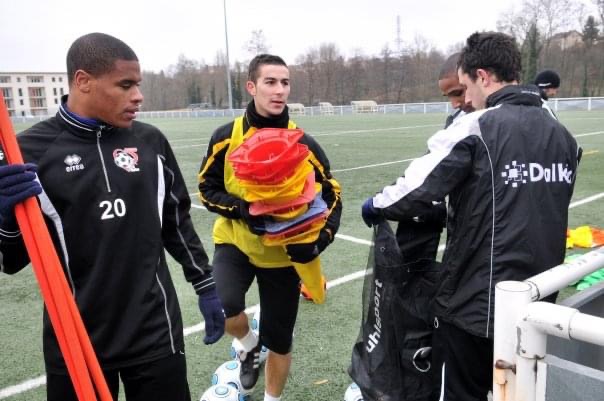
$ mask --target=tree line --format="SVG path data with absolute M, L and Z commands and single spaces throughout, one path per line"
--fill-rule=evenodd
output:
M 346 58 L 335 43 L 327 42 L 306 51 L 289 64 L 292 87 L 289 101 L 311 106 L 321 102 L 329 102 L 335 105 L 345 105 L 354 100 L 374 100 L 382 104 L 439 101 L 443 100 L 436 83 L 441 65 L 448 56 L 462 48 L 464 38 L 456 45 L 443 52 L 418 35 L 412 42 L 395 51 L 386 44 L 378 55 L 369 56 L 359 53 Z M 561 77 L 560 97 L 604 96 L 604 0 L 593 0 L 593 7 L 588 9 L 581 0 L 524 0 L 515 8 L 510 8 L 499 16 L 496 29 L 515 37 L 521 49 L 523 66 L 522 82 L 530 84 L 539 70 L 547 68 L 556 70 Z M 144 71 L 141 89 L 145 96 L 144 111 L 182 109 L 194 104 L 209 108 L 227 108 L 228 104 L 226 57 L 220 52 L 212 64 L 180 56 L 177 63 L 160 72 Z M 232 62 L 231 70 L 233 108 L 243 108 L 250 98 L 245 89 L 248 60 Z M 247 47 L 250 56 L 269 51 L 269 47 L 261 30 L 253 32 Z

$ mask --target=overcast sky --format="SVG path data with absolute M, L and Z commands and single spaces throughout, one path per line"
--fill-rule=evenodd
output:
M 93 0 L 0 0 L 0 71 L 65 71 L 65 53 L 73 40 L 84 34 L 97 31 L 107 33 L 122 39 L 132 47 L 137 54 L 143 69 L 158 71 L 176 63 L 180 54 L 188 58 L 212 64 L 215 60 L 217 52 L 225 49 L 223 0 Z M 397 16 L 401 19 L 401 38 L 405 44 L 415 43 L 417 35 L 421 35 L 436 48 L 446 51 L 476 30 L 494 30 L 498 16 L 519 0 L 308 0 L 226 0 L 230 62 L 249 60 L 250 56 L 244 48 L 255 30 L 262 30 L 271 53 L 278 54 L 291 64 L 309 49 L 327 42 L 335 43 L 347 58 L 359 49 L 367 56 L 379 53 L 386 44 L 396 50 Z

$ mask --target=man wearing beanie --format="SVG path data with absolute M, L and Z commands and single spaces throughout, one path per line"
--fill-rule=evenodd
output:
M 557 72 L 548 69 L 540 72 L 535 78 L 534 84 L 539 88 L 543 99 L 548 101 L 548 98 L 556 95 L 560 84 L 560 78 Z

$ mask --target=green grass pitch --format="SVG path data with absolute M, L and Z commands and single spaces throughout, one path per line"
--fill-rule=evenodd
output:
M 427 139 L 443 125 L 444 114 L 382 114 L 343 116 L 299 117 L 293 119 L 307 132 L 315 136 L 329 157 L 334 175 L 342 186 L 344 206 L 340 234 L 367 241 L 371 239 L 371 232 L 360 219 L 360 208 L 363 201 L 382 187 L 394 181 L 404 170 L 410 160 L 425 153 Z M 302 300 L 294 340 L 294 360 L 289 380 L 284 393 L 284 400 L 334 401 L 343 399 L 344 391 L 351 381 L 346 372 L 350 359 L 351 347 L 357 335 L 361 310 L 360 297 L 363 280 L 355 279 L 329 289 L 325 305 L 318 305 Z M 26 269 L 15 276 L 0 275 L 0 394 L 4 389 L 44 375 L 41 345 L 41 325 L 42 303 L 32 269 Z M 584 151 L 573 202 L 604 192 L 604 111 L 564 112 L 559 115 L 561 120 L 577 138 Z M 229 119 L 200 118 L 196 119 L 151 119 L 146 121 L 159 127 L 169 138 L 179 162 L 190 193 L 196 192 L 196 176 L 212 131 Z M 210 377 L 217 366 L 228 359 L 231 339 L 226 337 L 213 346 L 203 345 L 201 332 L 194 332 L 186 337 L 189 380 L 193 399 L 197 400 L 210 384 Z M 338 238 L 321 258 L 328 281 L 365 269 L 369 248 L 365 244 Z M 178 265 L 170 260 L 170 267 L 179 295 L 185 327 L 194 326 L 202 321 L 195 294 L 184 278 Z M 604 197 L 570 209 L 570 227 L 587 224 L 604 227 Z M 191 212 L 195 226 L 211 258 L 213 252 L 211 229 L 214 215 L 194 207 Z M 46 399 L 44 385 L 6 398 L 12 401 L 37 401 Z M 253 399 L 261 401 L 263 394 L 263 374 L 253 395 Z M 246 298 L 249 306 L 258 303 L 257 293 L 253 289 Z M 20 124 L 14 129 L 21 130 L 28 126 Z M 193 202 L 199 206 L 198 197 L 192 196 Z

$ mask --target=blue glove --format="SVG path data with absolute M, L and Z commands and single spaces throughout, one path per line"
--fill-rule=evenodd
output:
M 28 163 L 26 164 L 16 164 L 0 166 L 0 215 L 6 220 L 14 220 L 14 209 L 15 205 L 30 197 L 35 196 L 41 193 L 42 189 L 39 183 L 35 181 L 37 168 L 35 164 Z
M 368 227 L 379 224 L 383 219 L 373 205 L 373 197 L 369 197 L 363 204 L 362 207 L 362 216 L 363 220 Z
M 218 341 L 224 333 L 225 323 L 225 318 L 221 303 L 218 297 L 215 288 L 211 290 L 199 295 L 198 302 L 199 308 L 204 318 L 205 324 L 205 330 L 206 334 L 203 340 L 206 345 L 212 344 Z

